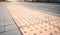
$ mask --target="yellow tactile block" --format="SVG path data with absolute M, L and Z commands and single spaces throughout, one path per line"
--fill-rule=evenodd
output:
M 7 8 L 9 12 L 13 18 L 16 23 L 17 27 L 22 31 L 23 35 L 60 35 L 60 18 L 55 16 L 50 15 L 45 13 L 43 13 L 40 11 L 41 12 L 38 11 L 29 9 L 22 6 L 14 5 L 9 3 L 5 3 L 5 5 Z

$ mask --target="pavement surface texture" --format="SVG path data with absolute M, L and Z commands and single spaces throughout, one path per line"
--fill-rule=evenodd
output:
M 21 35 L 21 34 L 16 25 L 11 16 L 8 12 L 8 11 L 5 7 L 3 3 L 4 2 L 0 2 L 0 35 Z
M 27 8 L 28 7 L 28 5 L 27 5 L 27 7 L 25 7 L 26 5 L 24 6 L 25 3 L 20 3 L 17 5 L 16 4 L 10 3 L 7 2 L 7 3 L 4 3 L 11 16 L 13 17 L 13 18 L 16 23 L 16 24 L 18 28 L 22 32 L 22 35 L 60 35 L 60 17 L 59 17 L 46 13 L 44 11 L 41 11 L 41 10 L 40 11 L 34 10 L 34 9 Z M 20 4 L 22 4 L 21 6 Z M 14 3 L 16 3 L 14 2 Z M 29 6 L 31 6 L 29 5 Z M 28 4 L 28 3 L 27 3 Z M 30 3 L 29 3 L 30 4 Z M 50 5 L 49 5 L 50 6 Z M 38 7 L 38 6 L 37 6 Z M 40 6 L 39 6 L 40 7 Z M 54 7 L 54 6 L 53 7 Z M 50 7 L 49 8 L 50 8 Z M 59 11 L 59 10 L 58 10 Z
M 49 14 L 53 15 L 58 16 L 60 17 L 60 3 L 41 3 L 35 2 L 37 3 L 33 2 L 35 3 L 31 2 L 15 2 L 17 3 L 13 2 L 13 4 L 26 7 L 26 8 L 33 9 L 38 11 L 42 11 Z

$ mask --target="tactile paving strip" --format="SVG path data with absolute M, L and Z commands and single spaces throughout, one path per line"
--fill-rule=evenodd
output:
M 7 8 L 9 12 L 15 21 L 19 29 L 22 31 L 23 35 L 60 35 L 60 18 L 55 16 L 54 16 L 44 13 L 32 10 L 21 6 L 14 5 L 7 3 L 5 3 L 5 5 Z

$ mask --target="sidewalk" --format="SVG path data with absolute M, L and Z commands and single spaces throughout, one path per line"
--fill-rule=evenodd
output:
M 12 18 L 8 12 L 8 11 L 5 7 L 3 3 L 4 2 L 0 2 L 0 35 L 21 35 L 21 33 L 18 29 L 15 23 Z
M 57 17 L 46 13 L 40 12 L 42 11 L 38 12 L 38 11 L 26 8 L 24 6 L 20 6 L 9 3 L 5 3 L 5 5 L 11 15 L 16 23 L 18 27 L 21 31 L 23 34 L 24 35 L 60 35 L 60 17 Z

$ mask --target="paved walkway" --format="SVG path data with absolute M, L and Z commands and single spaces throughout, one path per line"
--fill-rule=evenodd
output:
M 40 12 L 42 11 L 38 12 L 38 11 L 26 8 L 24 6 L 20 6 L 9 3 L 5 3 L 5 5 L 7 8 L 9 12 L 13 18 L 16 23 L 16 24 L 23 34 L 24 35 L 60 35 L 60 18 L 55 16 L 44 13 Z
M 11 16 L 9 14 L 7 9 L 6 11 L 6 9 L 2 2 L 0 2 L 0 35 L 21 35 L 21 34 L 13 20 Z

